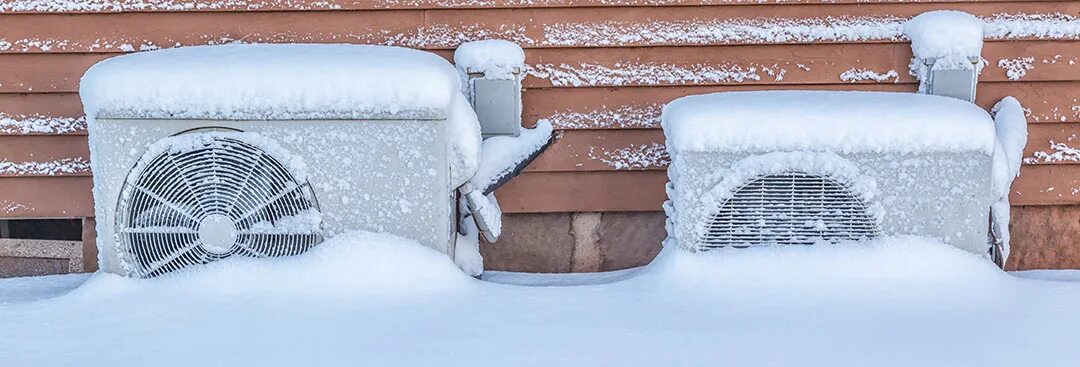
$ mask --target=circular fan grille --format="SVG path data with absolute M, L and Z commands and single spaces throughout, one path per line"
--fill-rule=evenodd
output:
M 707 224 L 703 243 L 706 248 L 729 246 L 778 245 L 810 245 L 820 241 L 835 242 L 845 240 L 858 240 L 877 237 L 880 231 L 874 217 L 869 213 L 867 204 L 849 190 L 847 186 L 828 178 L 797 172 L 762 176 L 752 180 L 735 191 L 731 198 L 724 202 Z
M 191 265 L 206 263 L 233 255 L 257 257 L 280 256 L 299 254 L 321 242 L 321 216 L 313 193 L 308 182 L 298 182 L 282 163 L 258 147 L 243 141 L 238 133 L 197 133 L 206 135 L 194 140 L 199 143 L 180 149 L 167 149 L 162 153 L 144 158 L 137 167 L 142 168 L 125 183 L 117 212 L 117 235 L 127 270 L 137 276 L 152 277 Z

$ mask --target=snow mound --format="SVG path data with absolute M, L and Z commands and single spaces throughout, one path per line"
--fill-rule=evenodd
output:
M 926 285 L 959 284 L 970 285 L 988 281 L 998 281 L 1008 276 L 983 256 L 961 250 L 934 239 L 909 236 L 894 236 L 869 241 L 832 244 L 824 243 L 811 246 L 769 246 L 745 248 L 721 248 L 705 252 L 693 253 L 680 249 L 676 246 L 666 246 L 644 275 L 674 286 L 700 287 L 703 292 L 716 288 L 741 288 L 770 287 L 804 289 L 812 292 L 824 288 L 845 289 L 865 287 L 873 288 L 894 286 L 898 284 Z
M 923 92 L 927 91 L 930 72 L 934 70 L 974 70 L 977 75 L 987 63 L 981 57 L 981 53 L 986 25 L 984 21 L 970 14 L 960 11 L 942 10 L 923 13 L 905 23 L 904 34 L 911 40 L 913 57 L 909 65 L 909 73 L 921 81 L 919 91 Z
M 457 48 L 454 54 L 454 62 L 458 69 L 466 74 L 476 72 L 484 73 L 484 78 L 495 79 L 513 79 L 515 71 L 522 72 L 525 68 L 525 57 L 523 49 L 515 43 L 503 40 L 484 40 L 464 43 Z
M 998 199 L 992 206 L 992 229 L 1001 243 L 1003 260 L 1007 260 L 1010 252 L 1010 236 L 1009 227 L 1011 207 L 1009 201 L 1009 196 L 1014 179 L 1019 176 L 1025 147 L 1028 140 L 1027 122 L 1023 107 L 1018 100 L 1010 96 L 998 102 L 992 109 L 999 149 L 995 152 L 993 186 L 994 192 L 998 195 Z
M 923 13 L 906 22 L 904 26 L 904 35 L 911 39 L 914 56 L 921 59 L 940 58 L 955 55 L 959 55 L 971 57 L 979 57 L 983 43 L 985 21 L 965 12 L 949 10 L 940 10 Z
M 466 287 L 472 283 L 472 279 L 464 275 L 445 255 L 410 240 L 388 234 L 357 231 L 344 233 L 328 239 L 305 253 L 297 256 L 270 258 L 250 258 L 235 256 L 204 265 L 191 267 L 150 279 L 134 279 L 106 273 L 96 273 L 81 287 L 72 292 L 70 296 L 95 297 L 134 292 L 203 293 L 236 295 L 249 294 L 292 294 L 314 296 L 340 296 L 350 294 L 424 294 L 434 292 L 445 292 Z
M 995 171 L 1001 170 L 1002 176 L 995 179 L 995 187 L 1000 194 L 1007 196 L 1012 179 L 1019 176 L 1024 150 L 1028 140 L 1027 122 L 1023 107 L 1016 98 L 1009 96 L 998 102 L 992 110 L 995 126 L 996 134 L 1001 144 L 1004 161 L 1005 167 L 996 168 Z
M 381 117 L 446 117 L 460 89 L 456 71 L 448 62 L 433 53 L 397 47 L 361 45 L 309 44 L 231 44 L 227 45 L 175 48 L 130 54 L 108 59 L 92 66 L 81 80 L 80 95 L 89 118 L 144 118 L 267 119 L 351 119 Z
M 987 112 L 970 103 L 946 97 L 908 93 L 813 91 L 756 91 L 752 92 L 727 92 L 690 96 L 677 99 L 664 107 L 662 122 L 669 151 L 751 151 L 798 150 L 829 151 L 840 153 L 865 152 L 893 152 L 898 153 L 975 151 L 992 154 L 995 148 L 994 123 Z

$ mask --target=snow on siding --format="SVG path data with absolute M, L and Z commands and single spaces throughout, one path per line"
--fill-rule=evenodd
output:
M 1027 71 L 1034 70 L 1035 66 L 1034 65 L 1035 57 L 1017 57 L 1019 58 L 1005 59 L 999 59 L 997 66 L 1000 68 L 1004 69 L 1009 80 L 1015 81 L 1020 79 L 1025 76 Z
M 1043 106 L 1036 113 L 1034 109 L 1025 109 L 1025 113 L 1029 120 L 1035 122 L 1067 122 L 1071 119 L 1080 119 L 1080 99 L 1074 97 L 1068 105 L 1051 105 L 1049 101 L 1044 100 L 1041 102 Z M 1036 105 L 1032 102 L 1027 102 L 1031 105 Z
M 632 22 L 604 22 L 560 23 L 544 26 L 546 43 L 558 46 L 592 46 L 615 45 L 628 43 L 657 44 L 683 43 L 692 44 L 761 43 L 811 42 L 896 41 L 905 39 L 902 28 L 908 18 L 886 16 L 882 17 L 835 17 L 794 19 L 774 18 Z M 1061 13 L 1034 14 L 1016 13 L 983 18 L 987 22 L 986 37 L 994 39 L 1042 38 L 1047 39 L 1080 39 L 1080 20 L 1073 16 Z
M 631 144 L 626 147 L 615 149 L 611 149 L 600 147 L 589 147 L 589 159 L 598 160 L 617 170 L 643 170 L 653 168 L 662 168 L 668 166 L 671 160 L 664 144 L 658 143 L 652 143 L 648 144 Z
M 31 211 L 34 209 L 24 204 L 16 202 L 8 201 L 4 201 L 0 200 L 0 213 L 13 213 L 19 211 Z
M 363 34 L 343 33 L 319 33 L 297 34 L 289 32 L 265 34 L 260 33 L 199 35 L 156 42 L 146 39 L 101 39 L 85 42 L 75 40 L 46 38 L 0 39 L 0 51 L 45 52 L 134 51 L 170 47 L 232 43 L 342 42 L 421 47 L 451 48 L 465 41 L 497 38 L 509 40 L 524 46 L 564 46 L 583 47 L 638 43 L 652 45 L 679 43 L 706 45 L 736 43 L 760 44 L 794 42 L 902 41 L 903 25 L 907 18 L 888 16 L 876 17 L 774 18 L 741 18 L 725 20 L 686 20 L 674 21 L 557 23 L 543 26 L 543 39 L 534 39 L 526 34 L 527 25 L 501 25 L 494 29 L 480 24 L 435 24 L 419 27 L 414 31 L 402 33 L 375 32 Z M 188 1 L 150 0 L 74 1 L 26 0 L 20 2 L 0 4 L 0 12 L 36 8 L 41 11 L 94 10 L 169 10 L 172 6 L 206 10 L 250 6 L 252 10 L 267 7 L 305 7 L 333 9 L 339 5 L 327 2 L 324 7 L 308 2 L 280 0 L 247 1 L 229 0 L 208 3 Z M 986 37 L 990 39 L 1080 39 L 1080 19 L 1064 13 L 1015 13 L 983 18 L 986 22 Z
M 1080 162 L 1080 147 L 1071 146 L 1067 143 L 1077 141 L 1077 136 L 1074 134 L 1068 138 L 1067 142 L 1057 142 L 1053 140 L 1049 140 L 1049 146 L 1047 150 L 1035 151 L 1031 157 L 1024 158 L 1023 162 L 1027 164 L 1055 163 L 1062 162 Z
M 988 38 L 999 39 L 1014 39 L 1029 38 L 1052 39 L 1075 39 L 1080 38 L 1080 18 L 1062 13 L 1014 13 L 1012 14 L 998 14 L 992 17 L 984 18 L 986 22 L 985 33 Z
M 558 112 L 540 120 L 549 122 L 557 129 L 619 128 L 652 128 L 659 127 L 662 108 L 661 104 L 653 103 L 642 105 L 626 105 L 614 107 L 602 106 L 598 109 L 586 112 L 576 112 L 570 111 Z
M 890 70 L 884 73 L 880 73 L 870 69 L 860 68 L 852 68 L 840 74 L 840 80 L 851 83 L 863 81 L 886 82 L 890 80 L 894 83 L 899 82 L 899 74 L 894 70 Z
M 530 67 L 529 74 L 541 78 L 548 79 L 554 86 L 572 86 L 576 87 L 593 86 L 603 86 L 717 83 L 737 83 L 747 81 L 757 81 L 770 77 L 776 81 L 782 81 L 788 70 L 777 64 L 766 65 L 753 63 L 743 65 L 728 63 L 713 65 L 697 64 L 685 66 L 659 63 L 624 64 L 618 63 L 611 66 L 583 63 L 573 65 L 565 64 L 537 64 Z M 797 68 L 805 71 L 810 69 L 800 64 L 796 64 Z
M 257 10 L 267 8 L 285 8 L 293 10 L 314 10 L 341 9 L 340 5 L 335 1 L 268 0 L 221 0 L 207 1 L 163 0 L 14 0 L 0 3 L 0 12 L 109 12 L 132 11 L 162 11 L 240 9 Z
M 34 133 L 49 134 L 60 134 L 86 130 L 86 122 L 84 117 L 73 118 L 69 117 L 53 117 L 41 115 L 10 115 L 0 112 L 0 134 L 30 134 Z
M 25 38 L 12 40 L 0 38 L 0 51 L 37 52 L 94 52 L 101 51 L 124 52 L 145 51 L 168 47 L 231 44 L 262 43 L 324 43 L 328 42 L 343 43 L 376 44 L 420 48 L 451 48 L 468 41 L 486 39 L 506 39 L 522 45 L 534 45 L 538 42 L 525 35 L 525 27 L 518 25 L 503 25 L 493 29 L 476 24 L 462 24 L 452 25 L 436 24 L 419 27 L 412 31 L 400 33 L 390 33 L 383 31 L 368 33 L 308 33 L 300 34 L 289 32 L 276 33 L 216 34 L 205 34 L 186 37 L 171 38 L 158 42 L 142 38 L 131 38 L 97 39 L 86 42 L 75 40 L 48 38 Z
M 65 158 L 51 161 L 37 162 L 22 162 L 0 161 L 0 175 L 51 175 L 88 173 L 90 170 L 90 166 L 89 162 L 79 156 L 78 158 Z
M 795 42 L 887 40 L 899 40 L 905 19 L 896 17 L 828 17 L 824 18 L 791 19 L 781 18 L 770 19 L 766 18 L 719 20 L 654 21 L 649 22 L 559 23 L 545 26 L 545 38 L 550 44 L 562 46 L 601 45 L 615 45 L 629 43 L 663 44 L 671 43 L 709 44 L 720 43 L 772 43 Z

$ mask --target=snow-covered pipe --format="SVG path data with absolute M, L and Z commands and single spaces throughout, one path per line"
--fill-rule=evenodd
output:
M 909 65 L 909 73 L 920 80 L 919 92 L 929 94 L 946 96 L 974 102 L 976 94 L 978 76 L 986 62 L 981 56 L 984 34 L 984 21 L 970 14 L 958 11 L 943 10 L 923 13 L 913 18 L 904 25 L 904 33 L 911 41 L 913 57 Z

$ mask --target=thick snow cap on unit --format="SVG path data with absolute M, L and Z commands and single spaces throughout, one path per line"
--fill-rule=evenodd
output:
M 984 37 L 984 21 L 970 14 L 961 11 L 941 10 L 923 13 L 906 22 L 904 26 L 904 35 L 911 39 L 914 56 L 921 59 L 936 58 L 958 55 L 976 58 L 980 56 Z
M 461 92 L 459 77 L 455 68 L 442 58 L 432 53 L 404 48 L 383 46 L 332 44 L 239 44 L 176 48 L 131 54 L 108 59 L 92 66 L 81 79 L 80 94 L 90 125 L 98 118 L 268 120 L 315 119 L 445 119 L 451 152 L 452 184 L 458 186 L 473 176 L 478 166 L 481 137 L 477 117 Z
M 524 71 L 524 51 L 515 43 L 503 40 L 484 40 L 463 43 L 456 50 L 454 54 L 454 62 L 458 69 L 465 73 L 476 72 L 484 72 L 484 78 L 493 79 L 512 79 L 515 71 Z
M 448 116 L 460 88 L 456 70 L 441 57 L 428 52 L 396 47 L 360 45 L 288 44 L 271 45 L 238 44 L 176 48 L 137 53 L 112 58 L 92 66 L 81 80 L 80 95 L 90 118 L 276 119 L 359 119 L 377 117 L 409 117 L 440 118 Z
M 970 103 L 946 97 L 907 93 L 814 91 L 758 91 L 754 92 L 728 92 L 690 96 L 677 99 L 664 107 L 662 122 L 669 151 L 792 151 L 796 150 L 829 151 L 840 153 L 865 152 L 886 152 L 907 153 L 937 151 L 978 151 L 989 155 L 994 152 L 996 139 L 993 120 L 987 112 Z

